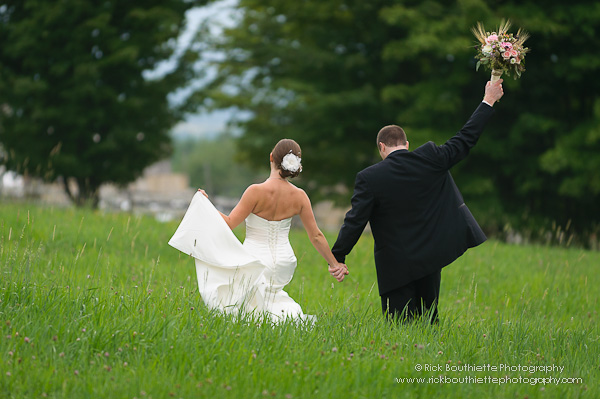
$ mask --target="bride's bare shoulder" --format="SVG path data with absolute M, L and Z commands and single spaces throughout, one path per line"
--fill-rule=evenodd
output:
M 249 186 L 246 190 L 245 194 L 262 197 L 273 193 L 280 189 L 273 185 L 268 182 L 264 182 L 260 183 L 256 183 Z
M 253 184 L 249 186 L 248 186 L 245 191 L 243 195 L 244 196 L 253 196 L 258 195 L 263 192 L 264 188 L 260 186 L 262 185 L 260 184 Z
M 309 199 L 307 193 L 301 188 L 294 185 L 292 185 L 293 189 L 293 193 L 295 197 L 301 199 L 301 200 L 305 200 Z

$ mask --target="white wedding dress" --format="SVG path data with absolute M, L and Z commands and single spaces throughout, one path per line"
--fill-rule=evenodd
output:
M 195 260 L 199 291 L 207 307 L 234 314 L 252 314 L 256 316 L 267 315 L 274 323 L 288 319 L 314 322 L 314 316 L 305 315 L 300 306 L 282 289 L 291 281 L 296 267 L 297 261 L 289 241 L 291 218 L 278 221 L 269 221 L 251 213 L 246 220 L 246 239 L 242 245 L 210 201 L 202 193 L 196 193 L 181 223 L 168 244 L 194 258 Z

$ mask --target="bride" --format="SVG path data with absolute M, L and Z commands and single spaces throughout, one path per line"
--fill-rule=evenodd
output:
M 302 170 L 300 146 L 292 139 L 284 139 L 279 141 L 270 154 L 271 173 L 265 182 L 249 186 L 238 203 L 228 216 L 219 211 L 208 201 L 208 196 L 201 188 L 194 197 L 179 227 L 169 242 L 171 246 L 195 258 L 199 290 L 203 300 L 209 308 L 229 313 L 246 313 L 265 314 L 275 323 L 287 318 L 298 319 L 310 319 L 301 308 L 283 289 L 292 279 L 297 262 L 288 238 L 292 217 L 298 214 L 314 247 L 328 263 L 330 273 L 340 282 L 348 272 L 346 265 L 338 263 L 331 252 L 327 241 L 316 223 L 309 198 L 304 191 L 290 183 L 287 179 L 297 177 Z M 242 246 L 231 230 L 246 220 L 246 237 Z

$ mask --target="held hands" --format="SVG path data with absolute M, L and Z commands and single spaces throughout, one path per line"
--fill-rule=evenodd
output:
M 490 81 L 487 82 L 485 89 L 484 99 L 483 100 L 487 102 L 491 105 L 498 100 L 504 95 L 502 85 L 503 79 L 500 79 L 494 83 Z
M 333 277 L 339 282 L 343 282 L 345 275 L 348 275 L 349 273 L 348 269 L 346 265 L 342 263 L 338 263 L 335 265 L 329 265 L 328 270 Z

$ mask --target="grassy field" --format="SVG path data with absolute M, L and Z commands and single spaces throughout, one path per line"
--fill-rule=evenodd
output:
M 600 396 L 600 330 L 598 326 L 600 253 L 535 246 L 517 247 L 491 241 L 471 251 L 442 272 L 441 323 L 434 327 L 421 323 L 392 327 L 381 317 L 372 252 L 372 237 L 364 236 L 347 260 L 352 272 L 342 284 L 334 283 L 324 263 L 301 230 L 290 236 L 300 264 L 287 292 L 319 320 L 311 330 L 288 324 L 274 326 L 249 320 L 233 320 L 207 311 L 197 293 L 193 261 L 166 244 L 178 223 L 161 224 L 147 217 L 0 203 L 0 397 L 5 398 L 320 398 L 415 398 L 419 397 L 520 398 L 596 398 Z M 331 245 L 336 235 L 327 235 Z

